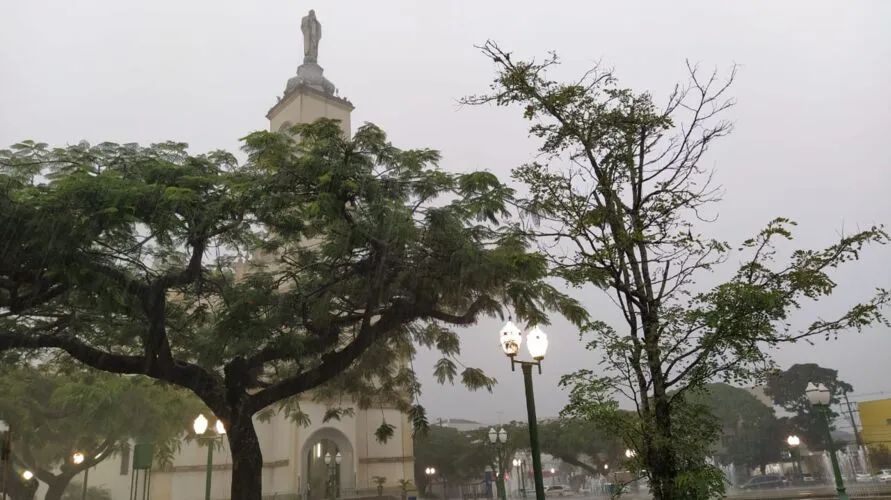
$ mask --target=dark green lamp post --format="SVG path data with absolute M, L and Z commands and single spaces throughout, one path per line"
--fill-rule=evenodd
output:
M 830 418 L 830 410 L 831 394 L 829 390 L 825 385 L 809 383 L 806 389 L 806 396 L 811 405 L 812 409 L 820 414 L 823 422 L 826 440 L 827 451 L 829 454 L 834 476 L 838 500 L 849 500 L 839 466 L 831 433 Z
M 510 319 L 500 331 L 500 343 L 505 354 L 510 358 L 512 371 L 518 363 L 521 367 L 524 381 L 530 439 L 531 454 L 536 495 L 536 500 L 545 500 L 545 492 L 540 452 L 532 376 L 532 368 L 536 366 L 541 374 L 541 362 L 544 358 L 548 347 L 547 335 L 536 325 L 527 335 L 527 348 L 534 361 L 520 361 L 516 360 L 522 340 L 522 332 Z
M 222 441 L 226 431 L 222 421 L 217 420 L 214 430 L 215 434 L 206 434 L 209 427 L 209 422 L 202 413 L 193 421 L 193 429 L 197 438 L 201 441 L 206 441 L 208 449 L 206 471 L 205 500 L 210 500 L 211 494 L 214 445 L 216 441 Z

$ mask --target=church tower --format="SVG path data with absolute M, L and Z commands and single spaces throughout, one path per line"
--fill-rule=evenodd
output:
M 314 11 L 310 10 L 308 15 L 301 20 L 301 29 L 303 34 L 304 54 L 303 63 L 297 69 L 297 74 L 288 80 L 284 93 L 266 115 L 270 122 L 270 131 L 281 131 L 300 123 L 310 123 L 320 118 L 330 118 L 340 121 L 343 132 L 347 137 L 351 136 L 350 114 L 354 107 L 349 101 L 341 97 L 333 83 L 325 78 L 323 69 L 318 63 L 318 47 L 322 34 L 321 25 L 317 19 Z

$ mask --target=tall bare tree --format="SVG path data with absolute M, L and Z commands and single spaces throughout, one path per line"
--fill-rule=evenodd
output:
M 723 490 L 721 475 L 702 460 L 711 437 L 683 431 L 678 422 L 694 422 L 697 410 L 684 405 L 685 396 L 712 380 L 737 381 L 750 379 L 771 363 L 765 347 L 820 335 L 830 335 L 882 321 L 881 309 L 890 298 L 884 290 L 832 320 L 819 320 L 798 331 L 791 328 L 786 315 L 803 301 L 831 295 L 836 286 L 828 273 L 840 264 L 857 259 L 862 246 L 889 240 L 881 226 L 844 236 L 827 249 L 794 251 L 786 262 L 777 263 L 775 243 L 791 238 L 792 221 L 778 217 L 740 247 L 743 263 L 730 280 L 704 292 L 697 291 L 696 279 L 727 260 L 732 248 L 728 243 L 700 235 L 707 205 L 718 201 L 721 193 L 712 183 L 712 172 L 701 164 L 713 141 L 727 135 L 733 127 L 723 117 L 734 102 L 728 96 L 736 69 L 723 78 L 716 72 L 705 74 L 688 62 L 689 83 L 676 86 L 664 105 L 658 106 L 650 94 L 619 87 L 612 72 L 598 65 L 573 82 L 561 83 L 548 78 L 548 70 L 559 62 L 554 54 L 541 61 L 520 61 L 491 41 L 480 48 L 495 64 L 498 72 L 489 94 L 467 97 L 464 103 L 519 107 L 541 145 L 538 160 L 515 168 L 513 177 L 528 186 L 528 196 L 518 201 L 520 210 L 529 217 L 526 230 L 538 237 L 556 275 L 577 286 L 593 284 L 604 289 L 622 312 L 625 323 L 620 329 L 599 320 L 587 325 L 591 349 L 603 354 L 602 370 L 579 370 L 563 380 L 573 391 L 566 413 L 616 425 L 646 471 L 656 499 L 702 498 Z M 621 395 L 635 402 L 639 419 L 617 418 L 616 398 Z

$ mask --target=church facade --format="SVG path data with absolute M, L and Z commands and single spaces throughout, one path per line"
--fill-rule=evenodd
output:
M 255 421 L 264 459 L 263 492 L 265 498 L 314 500 L 328 497 L 329 484 L 340 498 L 376 496 L 379 478 L 384 478 L 383 489 L 398 496 L 400 480 L 414 480 L 413 444 L 410 421 L 394 407 L 384 407 L 343 416 L 339 421 L 322 422 L 327 406 L 306 397 L 300 408 L 309 416 L 311 424 L 304 426 L 290 420 L 281 412 L 267 421 Z M 135 498 L 144 499 L 144 483 L 148 484 L 148 500 L 198 500 L 204 498 L 208 457 L 207 446 L 183 442 L 171 468 L 163 470 L 156 467 L 147 473 L 147 481 L 132 469 L 132 449 L 104 461 L 89 471 L 88 486 L 108 488 L 114 500 L 131 499 L 131 488 L 136 482 Z M 301 24 L 304 37 L 304 63 L 298 68 L 297 75 L 288 80 L 284 94 L 267 114 L 271 131 L 283 131 L 296 124 L 312 122 L 321 117 L 340 120 L 344 134 L 351 135 L 350 115 L 354 105 L 338 96 L 336 88 L 325 76 L 317 61 L 321 26 L 311 10 Z M 229 499 L 232 462 L 226 442 L 222 439 L 212 458 L 211 499 Z M 387 443 L 378 443 L 373 432 L 385 421 L 396 427 L 394 435 Z M 249 273 L 251 262 L 265 258 L 257 255 L 248 262 L 239 264 L 235 274 Z M 210 429 L 216 421 L 210 416 Z M 339 455 L 340 464 L 333 459 Z

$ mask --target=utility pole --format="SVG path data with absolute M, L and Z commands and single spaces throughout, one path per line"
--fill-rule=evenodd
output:
M 862 449 L 863 445 L 859 431 L 854 417 L 854 413 L 851 407 L 851 404 L 848 398 L 848 392 L 845 390 L 844 395 L 845 402 L 848 410 L 848 413 L 851 423 L 855 437 L 856 445 L 857 443 L 858 450 Z

